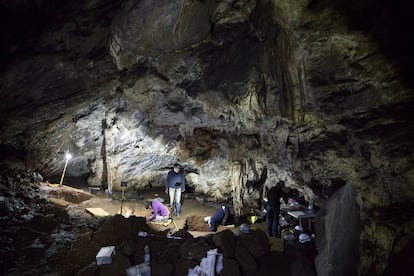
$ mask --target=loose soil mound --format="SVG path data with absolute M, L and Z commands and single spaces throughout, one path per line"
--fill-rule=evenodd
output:
M 68 187 L 55 187 L 57 188 L 52 188 L 49 192 L 50 195 L 57 198 L 62 198 L 66 201 L 77 204 L 90 199 L 94 196 L 92 194 L 76 189 Z
M 187 231 L 193 231 L 210 232 L 209 226 L 208 224 L 204 222 L 204 217 L 193 215 L 195 216 L 190 216 L 186 218 L 186 225 Z

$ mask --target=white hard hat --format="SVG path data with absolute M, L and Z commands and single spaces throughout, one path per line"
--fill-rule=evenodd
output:
M 301 243 L 305 243 L 311 241 L 311 237 L 307 234 L 305 233 L 303 233 L 299 235 L 299 242 Z
M 243 233 L 250 233 L 250 228 L 247 224 L 243 223 L 240 227 L 240 231 Z
M 300 225 L 296 225 L 295 228 L 295 230 L 302 232 L 304 231 L 303 227 Z

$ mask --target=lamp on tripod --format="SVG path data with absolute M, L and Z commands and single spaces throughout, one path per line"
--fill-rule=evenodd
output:
M 64 167 L 60 181 L 59 186 L 61 187 L 63 183 L 63 181 L 65 174 L 67 166 L 69 159 L 73 158 L 72 157 L 72 156 L 68 151 L 65 155 L 65 161 L 66 159 Z

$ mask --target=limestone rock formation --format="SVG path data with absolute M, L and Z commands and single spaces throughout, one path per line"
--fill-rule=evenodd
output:
M 200 1 L 140 1 L 78 0 L 74 1 L 1 1 L 2 43 L 0 147 L 2 164 L 27 167 L 37 171 L 48 181 L 57 183 L 64 165 L 64 153 L 70 151 L 74 156 L 68 164 L 67 175 L 90 185 L 116 190 L 122 181 L 128 181 L 130 189 L 164 185 L 164 178 L 171 165 L 179 160 L 184 166 L 189 187 L 215 201 L 233 201 L 238 215 L 258 205 L 259 191 L 248 194 L 244 187 L 247 180 L 257 180 L 265 165 L 268 170 L 267 187 L 282 179 L 306 199 L 327 210 L 327 214 L 340 212 L 339 207 L 352 205 L 352 217 L 360 221 L 360 227 L 353 228 L 352 241 L 359 239 L 349 251 L 359 251 L 359 274 L 383 273 L 393 255 L 404 250 L 413 238 L 412 202 L 414 197 L 413 126 L 411 120 L 414 104 L 411 78 L 413 37 L 409 25 L 409 4 L 399 0 L 392 3 L 364 0 L 357 3 L 342 0 L 256 1 L 252 0 Z M 321 220 L 321 244 L 330 244 L 329 234 L 338 227 L 333 219 L 327 218 Z M 338 244 L 332 244 L 336 251 L 320 248 L 324 261 L 342 254 Z M 336 196 L 340 198 L 341 205 L 331 203 Z M 317 265 L 320 274 L 325 269 Z

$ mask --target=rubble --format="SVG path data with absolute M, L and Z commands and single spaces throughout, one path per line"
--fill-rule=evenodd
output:
M 67 207 L 55 206 L 46 199 L 57 194 L 47 194 L 52 190 L 48 184 L 36 180 L 28 171 L 24 173 L 13 173 L 0 176 L 0 211 L 2 224 L 1 235 L 0 261 L 1 269 L 7 275 L 28 273 L 36 275 L 50 274 L 69 275 L 123 275 L 132 267 L 137 267 L 144 262 L 144 247 L 148 246 L 151 251 L 151 275 L 187 275 L 188 271 L 199 265 L 206 256 L 208 251 L 216 248 L 223 257 L 223 267 L 218 275 L 263 275 L 271 273 L 276 268 L 284 275 L 291 275 L 290 258 L 277 251 L 271 251 L 274 238 L 269 239 L 259 227 L 255 227 L 247 234 L 240 233 L 235 227 L 222 230 L 214 234 L 206 231 L 204 236 L 195 237 L 183 228 L 172 235 L 168 230 L 157 231 L 149 227 L 144 218 L 132 215 L 127 218 L 121 215 L 108 216 L 98 219 L 87 213 L 83 204 L 70 203 Z M 100 249 L 111 245 L 116 254 L 111 254 L 110 260 L 97 261 L 97 255 Z M 70 188 L 63 193 L 67 199 L 67 191 L 74 191 L 70 198 L 80 194 Z M 196 216 L 189 216 L 189 221 L 197 221 Z M 144 232 L 148 235 L 138 234 Z

